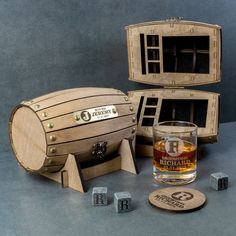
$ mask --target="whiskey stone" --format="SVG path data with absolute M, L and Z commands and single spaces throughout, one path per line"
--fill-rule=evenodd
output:
M 108 204 L 107 197 L 107 187 L 94 187 L 92 193 L 92 205 L 95 206 L 104 206 Z
M 212 173 L 210 177 L 210 183 L 211 187 L 215 189 L 216 190 L 223 190 L 228 188 L 228 175 L 225 174 L 221 172 L 216 172 L 218 173 Z
M 119 213 L 128 212 L 132 210 L 131 207 L 131 194 L 128 192 L 118 192 L 114 193 L 114 205 L 117 213 Z

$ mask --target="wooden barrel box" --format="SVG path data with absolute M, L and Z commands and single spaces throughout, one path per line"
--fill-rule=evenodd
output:
M 110 88 L 76 88 L 52 93 L 27 101 L 23 102 L 14 109 L 11 115 L 9 125 L 11 145 L 18 161 L 24 168 L 32 172 L 39 173 L 49 173 L 59 171 L 64 165 L 69 154 L 75 155 L 79 160 L 81 166 L 87 167 L 108 160 L 117 149 L 123 139 L 133 140 L 136 132 L 136 120 L 134 111 L 131 103 L 127 96 L 122 92 L 118 90 Z
M 220 82 L 221 78 L 221 26 L 206 23 L 183 20 L 179 18 L 173 18 L 168 20 L 148 22 L 126 26 L 129 70 L 129 80 L 142 83 L 161 86 L 164 88 L 155 88 L 146 90 L 130 91 L 128 95 L 134 106 L 137 117 L 137 145 L 139 153 L 152 156 L 152 127 L 155 119 L 158 122 L 173 120 L 181 120 L 195 123 L 198 127 L 198 143 L 213 143 L 217 141 L 219 116 L 219 94 L 213 92 L 199 91 L 186 89 L 187 86 L 194 86 Z

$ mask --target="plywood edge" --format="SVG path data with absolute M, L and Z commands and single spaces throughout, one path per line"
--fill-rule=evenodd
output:
M 97 165 L 87 168 L 82 169 L 82 173 L 83 175 L 85 180 L 93 179 L 94 178 L 100 176 L 105 175 L 112 172 L 120 170 L 121 166 L 121 157 L 119 156 L 111 160 L 98 165 Z
M 138 173 L 137 166 L 135 160 L 132 144 L 129 139 L 123 139 L 120 145 L 118 152 L 119 155 L 115 158 L 111 160 L 95 166 L 83 169 L 82 170 L 83 175 L 85 180 L 88 180 L 94 178 L 98 176 L 104 175 L 121 169 L 131 173 L 136 174 Z
M 109 161 L 90 167 L 81 169 L 79 161 L 79 158 L 71 154 L 70 153 L 68 157 L 64 167 L 58 172 L 54 173 L 42 173 L 42 175 L 50 179 L 62 184 L 63 187 L 69 187 L 73 189 L 77 190 L 81 192 L 85 192 L 85 184 L 84 180 L 88 180 L 93 178 L 107 174 L 121 169 L 136 174 L 137 172 L 137 168 L 135 163 L 132 143 L 129 140 L 125 139 L 122 142 L 118 151 L 120 153 L 115 158 Z
M 62 172 L 66 171 L 68 176 L 67 183 L 68 187 L 81 192 L 85 192 L 86 191 L 84 181 L 83 174 L 82 176 L 80 165 L 79 167 L 79 163 L 77 163 L 75 156 L 71 154 L 69 154 L 66 162 L 64 167 L 61 170 L 61 171 L 53 173 L 44 173 L 42 174 L 43 176 L 62 184 L 63 184 L 63 177 Z
M 76 90 L 74 90 L 69 93 L 63 93 L 53 97 L 52 98 L 44 99 L 36 103 L 30 104 L 30 105 L 34 111 L 39 111 L 47 108 L 53 106 L 65 103 L 71 101 L 79 99 L 83 99 L 87 97 L 103 96 L 104 95 L 111 96 L 118 95 L 122 96 L 126 96 L 123 92 L 117 89 L 111 88 L 79 88 Z
M 119 149 L 118 151 L 121 157 L 121 169 L 132 173 L 135 174 L 137 174 L 138 173 L 138 169 L 136 163 L 135 156 L 135 152 L 133 148 L 133 146 L 130 140 L 126 139 L 123 139 Z
M 16 157 L 21 166 L 22 166 L 27 170 L 39 173 L 45 159 L 46 154 L 44 150 L 46 150 L 47 145 L 47 141 L 44 133 L 44 129 L 40 120 L 35 112 L 28 106 L 20 104 L 14 108 L 11 114 L 9 121 L 9 135 L 11 146 Z
M 45 100 L 54 98 L 58 96 L 60 96 L 64 94 L 67 94 L 84 90 L 99 90 L 110 89 L 114 89 L 115 91 L 119 91 L 116 89 L 112 88 L 94 87 L 80 87 L 76 88 L 73 88 L 56 91 L 53 91 L 47 94 L 42 95 L 36 98 L 30 99 L 28 101 L 22 102 L 28 105 L 33 105 L 37 103 Z
M 162 81 L 169 81 L 165 77 L 164 75 L 159 77 L 158 79 L 156 78 L 151 78 L 151 74 L 143 75 L 139 78 L 131 76 L 128 77 L 128 80 L 143 84 L 154 85 L 170 87 L 182 87 L 182 86 L 187 87 L 202 85 L 212 84 L 219 83 L 221 80 L 221 76 L 219 75 L 216 77 L 212 77 L 212 80 L 205 80 L 204 82 L 200 82 L 196 80 L 198 79 L 194 80 L 197 81 L 193 83 L 189 77 L 189 76 L 184 73 L 180 73 L 174 77 L 177 77 L 173 79 L 175 82 L 174 86 L 170 83 L 164 82 Z M 182 81 L 176 78 L 179 77 L 183 77 L 187 77 L 188 79 L 186 83 L 181 82 Z M 195 78 L 202 77 L 203 77 L 202 75 L 198 75 L 196 74 Z M 208 77 L 210 78 L 209 74 Z M 205 77 L 207 77 L 206 75 Z M 180 82 L 178 82 L 179 80 Z M 143 79 L 144 78 L 146 79 Z
M 194 21 L 182 20 L 167 19 L 165 20 L 155 21 L 145 22 L 134 24 L 130 24 L 132 25 L 125 26 L 125 30 L 128 30 L 134 28 L 150 26 L 154 25 L 163 24 L 168 24 L 172 22 L 176 24 L 181 24 L 194 25 L 213 28 L 216 29 L 221 29 L 221 26 L 220 26 L 216 24 L 212 24 L 201 22 Z
M 220 94 L 215 92 L 207 91 L 198 90 L 190 89 L 185 89 L 180 87 L 180 88 L 175 87 L 171 88 L 172 87 L 165 88 L 161 87 L 163 88 L 149 89 L 134 90 L 128 91 L 128 95 L 136 96 L 134 95 L 138 94 L 137 95 L 151 96 L 153 94 L 161 92 L 166 93 L 171 90 L 172 91 L 174 90 L 178 92 L 183 91 L 191 93 L 205 94 L 209 94 L 213 95 L 220 96 Z M 132 98 L 131 101 L 132 103 Z

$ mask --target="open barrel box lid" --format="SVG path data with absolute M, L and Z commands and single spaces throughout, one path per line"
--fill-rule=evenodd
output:
M 128 54 L 129 74 L 129 80 L 141 83 L 163 86 L 163 88 L 144 90 L 130 91 L 128 95 L 134 106 L 136 112 L 138 125 L 137 132 L 138 137 L 137 141 L 141 140 L 142 144 L 147 143 L 151 144 L 152 136 L 152 127 L 155 119 L 159 122 L 171 120 L 179 120 L 193 122 L 199 127 L 198 132 L 198 139 L 200 143 L 212 143 L 217 141 L 218 130 L 219 100 L 219 94 L 211 92 L 199 91 L 186 89 L 183 87 L 200 85 L 220 82 L 221 76 L 221 27 L 217 25 L 182 20 L 178 18 L 174 18 L 169 20 L 150 22 L 126 26 Z

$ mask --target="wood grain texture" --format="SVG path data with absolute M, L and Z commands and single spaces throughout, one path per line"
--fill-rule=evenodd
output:
M 118 148 L 120 153 L 113 159 L 106 161 L 106 162 L 89 167 L 81 169 L 80 161 L 80 157 L 75 157 L 75 155 L 69 154 L 64 167 L 62 168 L 60 172 L 52 173 L 40 173 L 44 176 L 50 179 L 62 184 L 63 187 L 69 187 L 78 191 L 82 192 L 86 192 L 85 180 L 93 179 L 93 178 L 113 172 L 121 169 L 132 173 L 137 174 L 136 164 L 133 153 L 135 152 L 132 149 L 133 147 L 129 140 L 123 139 Z
M 66 171 L 68 175 L 67 183 L 69 187 L 73 189 L 81 192 L 85 192 L 84 180 L 83 177 L 80 172 L 80 168 L 78 168 L 76 160 L 74 156 L 73 155 L 69 155 L 64 167 L 63 168 L 61 171 Z M 62 183 L 62 179 L 61 172 L 58 172 L 54 173 L 43 173 L 42 175 L 50 179 L 59 183 Z
M 130 101 L 126 95 L 119 90 L 107 88 L 77 88 L 51 93 L 32 100 L 28 102 L 24 102 L 13 110 L 10 120 L 10 134 L 12 146 L 20 164 L 28 170 L 39 173 L 49 173 L 61 170 L 67 160 L 67 156 L 72 153 L 80 156 L 80 162 L 94 161 L 93 153 L 95 145 L 100 142 L 106 142 L 105 156 L 117 151 L 123 138 L 133 139 L 136 132 L 136 121 L 135 114 Z M 87 123 L 78 124 L 73 113 L 87 109 L 107 106 L 112 105 L 111 109 L 115 109 L 116 116 L 106 116 L 105 120 L 99 118 Z
M 119 105 L 126 104 L 131 106 L 131 102 L 124 99 L 126 96 L 118 94 L 111 97 L 103 94 L 97 96 L 82 98 L 59 104 L 52 107 L 41 110 L 37 112 L 37 113 L 41 120 L 46 120 L 50 121 L 52 118 L 70 114 L 70 113 L 75 112 L 81 110 L 107 105 Z M 48 115 L 44 117 L 43 114 L 47 113 L 46 114 Z
M 73 127 L 78 125 L 74 117 L 73 112 L 75 111 L 84 110 L 83 108 L 85 104 L 84 103 L 80 106 L 82 106 L 82 108 L 79 108 L 79 104 L 77 110 L 73 110 L 73 108 L 71 109 L 71 113 L 65 115 L 61 114 L 61 115 L 55 118 L 50 119 L 42 122 L 43 125 L 46 132 L 50 132 L 55 131 L 62 129 Z M 112 103 L 112 102 L 115 104 L 119 117 L 124 116 L 128 114 L 135 116 L 135 113 L 130 111 L 131 104 L 122 104 L 116 105 L 116 99 L 112 100 L 110 100 L 112 99 L 107 97 L 110 101 L 107 105 L 113 104 Z M 106 106 L 106 101 L 104 101 L 98 105 L 98 103 L 95 103 L 91 101 L 90 106 L 94 105 L 93 106 L 95 107 L 100 106 Z M 48 126 L 49 122 L 53 124 L 53 128 L 49 128 Z M 65 106 L 66 106 L 69 111 L 70 106 L 71 105 L 67 103 Z M 62 114 L 62 112 L 60 109 L 59 112 L 60 110 Z M 99 98 L 96 99 L 99 100 Z M 100 99 L 103 100 L 105 99 Z
M 153 192 L 149 195 L 149 203 L 154 206 L 161 209 L 178 212 L 184 212 L 196 210 L 200 209 L 205 203 L 206 201 L 206 197 L 204 194 L 197 190 L 191 188 L 181 187 L 167 187 L 169 188 L 165 188 L 159 189 Z
M 29 170 L 39 170 L 43 165 L 46 155 L 45 150 L 47 146 L 44 132 L 43 127 L 40 121 L 33 111 L 27 107 L 23 107 L 25 106 L 19 108 L 11 119 L 10 132 L 10 138 L 13 149 L 20 164 L 25 168 Z
M 158 98 L 158 104 L 155 106 L 157 111 L 154 118 L 159 121 L 162 102 L 165 99 L 170 99 L 174 100 L 178 99 L 185 100 L 206 100 L 208 104 L 207 107 L 206 123 L 205 127 L 198 127 L 198 137 L 200 142 L 207 143 L 211 143 L 217 141 L 218 132 L 219 116 L 219 94 L 210 92 L 201 91 L 185 89 L 151 89 L 147 90 L 130 91 L 128 95 L 133 105 L 136 112 L 137 113 L 138 108 L 141 95 L 144 96 L 144 105 L 147 98 Z M 137 135 L 149 138 L 152 138 L 152 127 L 142 126 L 142 120 L 144 116 L 144 110 L 146 106 L 145 104 L 142 108 L 138 125 Z
M 149 22 L 128 26 L 126 27 L 128 51 L 129 73 L 129 79 L 138 82 L 148 84 L 166 86 L 174 87 L 177 86 L 190 86 L 204 84 L 215 83 L 220 81 L 221 47 L 221 27 L 217 25 L 214 25 L 197 22 L 185 21 L 158 21 L 154 22 Z M 163 62 L 163 37 L 170 36 L 170 37 L 177 36 L 205 36 L 209 36 L 209 73 L 170 73 L 164 71 Z M 149 35 L 159 35 L 159 46 L 155 48 L 159 50 L 160 59 L 156 62 L 160 63 L 160 73 L 148 73 L 143 74 L 141 68 L 142 59 L 140 53 L 140 34 Z M 144 48 L 147 49 L 147 43 L 144 39 Z M 145 53 L 146 68 L 147 66 L 147 53 Z
M 48 133 L 47 132 L 46 136 L 49 143 L 50 137 L 50 136 L 55 135 L 57 139 L 56 140 L 57 143 L 63 143 L 65 142 L 91 138 L 95 136 L 103 135 L 107 133 L 111 133 L 112 132 L 121 130 L 131 126 L 135 124 L 132 119 L 135 116 L 131 115 L 120 117 L 119 117 L 115 119 L 109 119 L 99 122 L 91 123 L 87 125 L 77 126 L 70 128 Z
M 121 142 L 122 138 L 130 139 L 134 138 L 135 134 L 131 135 L 133 130 L 133 126 L 128 128 L 117 131 L 113 134 L 111 133 L 87 139 L 79 140 L 72 142 L 63 143 L 59 144 L 53 145 L 48 146 L 47 152 L 49 153 L 49 149 L 53 147 L 55 147 L 57 151 L 55 154 L 49 154 L 52 158 L 57 155 L 57 153 L 64 155 L 68 154 L 68 152 L 79 155 L 80 160 L 81 162 L 86 161 L 92 160 L 93 157 L 88 155 L 88 153 L 92 153 L 94 147 L 92 146 L 96 143 L 103 142 L 107 142 L 107 154 L 111 153 L 116 150 L 117 150 Z
M 117 95 L 126 96 L 120 91 L 115 89 L 107 88 L 76 88 L 78 89 L 66 90 L 68 92 L 63 92 L 59 93 L 55 96 L 49 96 L 48 99 L 42 99 L 38 102 L 31 105 L 32 109 L 36 111 L 42 110 L 46 108 L 50 107 L 67 102 L 74 100 L 81 99 L 88 97 L 95 97 L 100 95 L 104 95 L 111 96 L 119 94 Z
M 121 162 L 121 169 L 132 173 L 135 174 L 137 174 L 137 169 L 136 164 L 134 158 L 135 158 L 134 155 L 133 149 L 131 145 L 132 145 L 129 140 L 125 139 L 123 139 L 118 152 L 120 153 L 118 154 L 122 157 Z

